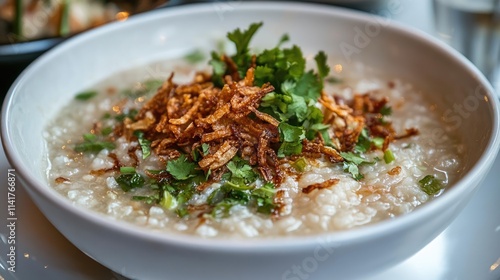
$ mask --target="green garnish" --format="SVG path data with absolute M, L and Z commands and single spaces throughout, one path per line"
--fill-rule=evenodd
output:
M 423 191 L 429 195 L 434 195 L 440 192 L 440 190 L 444 188 L 443 187 L 441 181 L 436 178 L 432 175 L 427 175 L 419 181 L 420 186 Z
M 151 142 L 144 137 L 144 133 L 141 131 L 135 131 L 134 134 L 138 139 L 138 141 L 142 151 L 142 158 L 145 159 L 151 155 Z
M 393 154 L 391 150 L 387 149 L 384 153 L 384 160 L 386 164 L 388 164 L 395 160 L 394 154 Z
M 138 173 L 134 172 L 135 173 L 130 173 L 122 174 L 115 178 L 116 181 L 119 185 L 123 191 L 127 192 L 133 189 L 143 187 L 145 183 L 145 179 Z
M 314 58 L 316 62 L 318 70 L 318 73 L 321 80 L 323 82 L 326 77 L 328 76 L 330 69 L 327 63 L 327 58 L 326 54 L 322 51 L 320 51 Z
M 98 95 L 97 91 L 95 91 L 91 90 L 93 91 L 88 91 L 82 92 L 76 95 L 75 98 L 76 100 L 85 101 L 90 99 Z
M 305 171 L 308 164 L 307 160 L 303 157 L 300 158 L 296 160 L 296 161 L 292 163 L 292 167 L 297 171 L 299 172 L 303 172 Z
M 363 158 L 359 155 L 351 152 L 340 152 L 340 154 L 344 159 L 345 160 L 343 166 L 344 170 L 348 172 L 352 175 L 354 179 L 358 180 L 362 180 L 363 176 L 359 171 L 359 165 L 366 164 L 373 164 L 373 162 L 366 160 L 368 159 Z
M 253 169 L 249 164 L 248 162 L 242 159 L 237 156 L 235 156 L 227 165 L 227 167 L 231 173 L 231 178 L 232 180 L 237 178 L 239 179 L 243 179 L 245 183 L 251 183 L 255 181 L 258 177 L 259 175 Z
M 371 142 L 376 148 L 381 149 L 382 149 L 385 141 L 385 139 L 380 137 L 375 137 L 371 139 Z
M 372 143 L 372 139 L 370 138 L 368 130 L 366 128 L 362 130 L 355 147 L 354 150 L 359 153 L 364 153 L 370 150 Z
M 344 170 L 350 173 L 355 180 L 364 178 L 359 169 L 362 164 L 375 164 L 362 155 L 373 149 L 383 149 L 385 139 L 371 134 L 368 126 L 364 128 L 358 138 L 357 144 L 353 148 L 348 133 L 343 138 L 332 124 L 335 120 L 329 115 L 324 124 L 323 112 L 318 105 L 321 97 L 325 82 L 340 82 L 335 78 L 330 76 L 327 54 L 321 51 L 314 56 L 315 70 L 306 70 L 306 60 L 301 48 L 295 45 L 284 46 L 290 39 L 286 33 L 280 38 L 274 48 L 257 51 L 250 48 L 251 39 L 262 25 L 261 22 L 252 24 L 245 30 L 237 29 L 227 34 L 229 41 L 233 43 L 236 51 L 232 56 L 222 53 L 212 52 L 209 63 L 212 67 L 212 82 L 216 87 L 223 88 L 226 75 L 231 75 L 231 79 L 236 82 L 245 77 L 249 68 L 253 67 L 253 86 L 262 87 L 267 94 L 244 105 L 251 106 L 254 113 L 245 112 L 244 117 L 253 120 L 265 120 L 269 123 L 261 125 L 271 127 L 265 134 L 269 139 L 266 153 L 267 161 L 292 156 L 296 160 L 290 164 L 297 172 L 305 172 L 309 163 L 306 156 L 302 157 L 303 145 L 307 145 L 308 152 L 319 153 L 332 158 L 333 156 L 325 151 L 323 144 L 339 151 L 341 146 L 350 152 L 341 152 Z M 200 136 L 208 132 L 193 119 L 196 128 L 189 141 L 166 145 L 168 149 L 172 148 L 174 153 L 180 153 L 179 158 L 167 160 L 164 170 L 149 170 L 145 173 L 152 178 L 147 181 L 132 167 L 121 167 L 121 175 L 115 178 L 124 191 L 146 186 L 155 195 L 143 196 L 136 196 L 132 199 L 152 203 L 157 203 L 162 207 L 176 212 L 179 217 L 202 214 L 208 214 L 217 219 L 227 217 L 234 206 L 243 206 L 266 215 L 275 212 L 278 206 L 275 202 L 276 186 L 265 179 L 280 177 L 268 176 L 267 171 L 259 168 L 262 160 L 262 155 L 255 142 L 248 146 L 237 143 L 233 146 L 237 151 L 230 160 L 223 155 L 225 167 L 215 169 L 209 162 L 220 159 L 211 158 L 223 139 L 210 140 L 206 143 L 201 143 Z M 151 155 L 151 141 L 157 141 L 157 136 L 169 135 L 166 130 L 149 132 L 134 131 L 145 159 Z M 152 92 L 162 85 L 162 81 L 148 81 L 131 90 L 124 92 L 131 97 L 138 97 Z M 136 119 L 137 109 L 126 110 L 113 118 L 123 122 L 126 118 L 139 121 L 143 115 Z M 204 191 L 212 191 L 204 203 L 203 207 L 191 207 L 192 197 L 204 197 Z M 196 50 L 185 57 L 188 62 L 196 63 L 204 59 L 203 53 Z M 378 111 L 376 122 L 383 122 L 383 117 L 391 115 L 392 107 L 385 106 Z M 173 104 L 171 108 L 169 103 L 166 110 L 182 105 L 182 109 L 171 116 L 183 115 L 189 108 L 189 104 Z M 238 139 L 239 123 L 229 123 L 223 124 L 230 128 Z M 250 155 L 241 149 L 253 146 L 258 153 L 257 163 L 254 155 Z M 390 150 L 386 150 L 384 156 L 386 163 L 394 162 L 394 156 Z M 84 141 L 94 143 L 100 140 L 94 135 L 86 135 Z M 205 112 L 211 112 L 213 103 L 206 103 L 207 109 L 196 115 L 205 117 Z M 187 101 L 194 96 L 187 94 L 182 99 Z M 113 121 L 112 116 L 108 114 L 105 118 Z M 266 114 L 276 120 L 265 119 Z M 102 135 L 110 135 L 112 130 L 105 134 L 103 128 Z M 158 111 L 156 116 L 163 113 L 163 109 Z M 347 122 L 347 129 L 354 129 Z M 188 124 L 178 128 L 185 129 Z M 318 147 L 321 152 L 313 151 Z M 213 180 L 217 180 L 217 184 L 212 184 Z M 165 108 L 165 104 L 161 104 L 161 108 Z
M 160 200 L 159 204 L 164 208 L 168 210 L 172 210 L 178 207 L 178 203 L 176 199 L 171 193 L 166 190 L 163 191 L 163 196 Z
M 379 111 L 382 116 L 390 116 L 392 113 L 392 107 L 386 105 L 384 106 L 379 110 L 381 111 Z
M 167 164 L 166 170 L 177 180 L 185 180 L 192 177 L 195 177 L 197 172 L 196 167 L 198 166 L 193 162 L 189 161 L 183 153 L 178 159 L 168 161 Z
M 202 151 L 204 156 L 208 155 L 210 151 L 209 152 L 210 146 L 210 145 L 206 143 L 204 143 L 200 146 L 202 147 Z
M 123 174 L 131 174 L 136 173 L 136 169 L 133 167 L 120 167 L 120 173 Z
M 103 141 L 99 141 L 97 135 L 91 133 L 87 133 L 83 135 L 84 142 L 75 145 L 74 149 L 76 152 L 91 153 L 97 153 L 104 149 L 111 150 L 115 149 L 115 144 L 111 142 Z
M 277 154 L 278 157 L 282 157 L 299 154 L 302 152 L 302 140 L 305 139 L 305 132 L 302 127 L 293 126 L 283 122 L 278 126 L 282 142 Z
M 252 190 L 251 198 L 253 202 L 257 206 L 257 211 L 264 214 L 268 214 L 272 213 L 276 206 L 274 203 L 275 188 L 274 184 L 270 183 L 271 182 L 267 182 L 260 188 Z
M 101 134 L 102 136 L 106 136 L 110 135 L 113 131 L 114 129 L 111 127 L 106 127 L 101 130 Z
M 188 62 L 192 64 L 195 64 L 203 61 L 204 59 L 205 61 L 205 54 L 199 49 L 197 49 L 193 51 L 184 56 L 184 59 Z

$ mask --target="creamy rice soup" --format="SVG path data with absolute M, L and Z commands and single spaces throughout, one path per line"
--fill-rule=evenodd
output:
M 383 79 L 359 68 L 346 73 L 336 65 L 327 65 L 325 54 L 321 52 L 308 62 L 298 47 L 278 47 L 253 55 L 240 35 L 251 35 L 261 26 L 254 24 L 247 30 L 230 33 L 229 39 L 236 44 L 236 54 L 232 56 L 213 53 L 209 68 L 184 59 L 164 62 L 148 66 L 166 75 L 161 80 L 143 76 L 145 67 L 114 75 L 87 91 L 76 95 L 74 100 L 62 110 L 46 129 L 45 136 L 49 151 L 47 177 L 52 186 L 76 205 L 152 230 L 183 233 L 207 237 L 272 237 L 292 235 L 307 235 L 344 230 L 373 223 L 408 213 L 441 194 L 460 170 L 462 147 L 459 140 L 446 133 L 439 139 L 432 138 L 436 130 L 447 131 L 432 106 L 418 89 L 399 79 Z M 318 70 L 309 70 L 304 67 L 310 63 Z

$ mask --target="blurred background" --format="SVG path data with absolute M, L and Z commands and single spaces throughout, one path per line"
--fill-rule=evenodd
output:
M 202 2 L 215 2 L 222 6 L 231 4 L 225 0 L 0 0 L 0 95 L 2 99 L 15 79 L 27 65 L 47 50 L 74 35 L 111 22 L 127 20 L 129 17 L 155 9 Z M 497 89 L 500 89 L 499 69 L 500 53 L 500 0 L 319 0 L 306 2 L 315 2 L 335 5 L 394 18 L 403 23 L 407 20 L 413 23 L 421 22 L 423 26 L 416 26 L 431 33 L 464 54 L 487 76 Z M 413 7 L 433 10 L 432 19 L 413 19 Z M 404 11 L 397 15 L 385 13 L 391 5 L 403 5 Z M 236 3 L 243 0 L 237 0 L 231 3 Z

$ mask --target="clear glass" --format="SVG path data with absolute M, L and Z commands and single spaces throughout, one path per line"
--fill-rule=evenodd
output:
M 434 20 L 437 36 L 463 54 L 477 66 L 485 75 L 500 94 L 500 0 L 433 0 Z

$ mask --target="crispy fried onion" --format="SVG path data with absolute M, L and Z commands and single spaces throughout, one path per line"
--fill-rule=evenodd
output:
M 358 141 L 363 129 L 367 127 L 372 137 L 380 137 L 384 139 L 382 150 L 386 150 L 389 144 L 395 140 L 410 137 L 418 134 L 418 130 L 414 128 L 406 129 L 406 133 L 402 135 L 396 135 L 395 131 L 390 121 L 386 120 L 382 114 L 382 110 L 388 103 L 388 98 L 376 99 L 369 93 L 363 94 L 355 94 L 352 100 L 348 104 L 345 100 L 338 98 L 333 98 L 323 93 L 319 101 L 324 106 L 324 123 L 332 125 L 329 134 L 334 145 L 338 150 L 345 151 L 349 151 L 353 149 Z
M 164 161 L 177 158 L 183 153 L 190 155 L 197 152 L 201 157 L 198 162 L 199 168 L 206 172 L 210 171 L 213 181 L 227 170 L 226 164 L 237 155 L 244 159 L 257 168 L 265 180 L 280 184 L 284 178 L 276 152 L 280 144 L 280 137 L 278 129 L 280 122 L 272 116 L 258 110 L 262 98 L 267 94 L 274 91 L 274 87 L 268 83 L 261 86 L 254 86 L 254 68 L 250 67 L 242 79 L 234 68 L 232 74 L 225 77 L 225 85 L 221 88 L 215 87 L 209 75 L 198 73 L 191 84 L 178 85 L 173 82 L 173 74 L 168 78 L 158 90 L 157 94 L 143 106 L 134 119 L 124 122 L 124 135 L 131 136 L 136 129 L 144 132 L 156 154 Z M 339 151 L 352 151 L 365 127 L 369 128 L 370 135 L 384 138 L 384 149 L 395 139 L 409 137 L 419 132 L 414 129 L 407 130 L 405 135 L 396 136 L 390 122 L 383 120 L 381 111 L 387 103 L 387 99 L 376 100 L 368 94 L 362 95 L 356 94 L 353 99 L 347 102 L 337 97 L 332 97 L 323 93 L 319 101 L 323 108 L 324 123 L 331 125 L 328 133 L 334 147 L 326 146 L 321 134 L 313 140 L 303 140 L 302 156 L 314 158 L 324 157 L 334 163 L 344 161 Z M 229 57 L 223 57 L 230 70 L 235 67 Z M 206 152 L 200 153 L 202 145 Z
M 302 189 L 302 192 L 306 194 L 308 194 L 317 189 L 329 188 L 337 184 L 340 180 L 337 178 L 333 178 L 320 183 L 312 184 Z
M 208 75 L 200 74 L 196 75 L 195 80 L 192 84 L 178 86 L 173 81 L 173 76 L 166 80 L 155 96 L 143 106 L 133 122 L 126 124 L 125 129 L 132 130 L 140 129 L 145 133 L 145 137 L 151 141 L 151 146 L 159 157 L 165 161 L 179 157 L 182 152 L 191 155 L 195 150 L 200 152 L 200 146 L 208 144 L 208 153 L 201 153 L 201 158 L 198 162 L 199 167 L 205 171 L 210 170 L 214 177 L 219 175 L 218 169 L 223 169 L 234 156 L 238 155 L 257 167 L 261 174 L 265 179 L 279 184 L 283 177 L 278 167 L 278 161 L 275 149 L 280 140 L 278 130 L 279 121 L 267 114 L 258 111 L 261 100 L 266 94 L 273 91 L 274 87 L 268 83 L 259 87 L 254 85 L 254 68 L 249 68 L 244 79 L 238 81 L 238 76 L 228 76 L 223 89 L 213 86 Z M 130 131 L 125 135 L 131 135 Z

